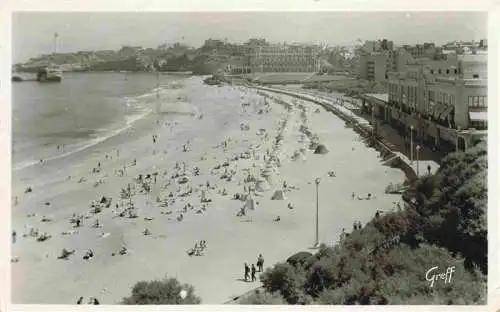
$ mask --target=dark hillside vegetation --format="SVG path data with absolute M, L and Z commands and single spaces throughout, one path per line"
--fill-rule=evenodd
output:
M 265 271 L 261 276 L 261 282 L 268 295 L 260 294 L 245 299 L 247 304 L 254 298 L 261 304 L 267 297 L 272 305 L 281 298 L 290 304 L 486 304 L 487 264 L 487 153 L 486 144 L 480 143 L 465 153 L 453 153 L 446 157 L 437 173 L 422 178 L 412 183 L 411 187 L 403 194 L 406 204 L 404 209 L 373 218 L 364 228 L 352 232 L 336 246 L 331 247 L 323 246 L 313 255 L 301 252 Z M 449 283 L 439 280 L 432 287 L 426 277 L 427 270 L 437 266 L 436 274 L 445 272 L 447 268 L 453 266 L 455 270 Z

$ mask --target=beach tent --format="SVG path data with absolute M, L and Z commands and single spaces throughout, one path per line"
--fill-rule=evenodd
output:
M 268 190 L 269 190 L 270 187 L 267 181 L 267 180 L 260 178 L 258 180 L 257 178 L 255 190 L 258 192 L 264 192 Z
M 283 200 L 285 199 L 285 195 L 283 190 L 279 189 L 281 190 L 276 190 L 273 195 L 272 194 L 271 200 Z
M 327 148 L 323 144 L 319 144 L 316 148 L 314 152 L 314 154 L 327 154 L 329 152 Z
M 261 174 L 262 177 L 266 180 L 269 185 L 273 185 L 275 181 L 276 171 L 271 169 L 266 168 Z

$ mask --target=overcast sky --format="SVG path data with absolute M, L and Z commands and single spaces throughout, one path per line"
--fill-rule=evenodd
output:
M 58 52 L 72 52 L 82 50 L 119 49 L 121 45 L 139 45 L 145 47 L 154 47 L 166 42 L 181 42 L 197 47 L 207 38 L 227 39 L 233 42 L 242 42 L 252 37 L 262 37 L 272 42 L 307 42 L 326 43 L 331 45 L 342 44 L 354 44 L 359 37 L 362 41 L 384 38 L 394 41 L 396 45 L 429 42 L 443 43 L 454 40 L 479 40 L 487 37 L 487 14 L 478 12 L 285 12 L 250 12 L 218 13 L 209 12 L 189 13 L 47 13 L 38 12 L 33 13 L 18 12 L 13 14 L 13 62 L 20 62 L 39 54 L 53 52 L 53 38 L 55 31 L 60 35 Z

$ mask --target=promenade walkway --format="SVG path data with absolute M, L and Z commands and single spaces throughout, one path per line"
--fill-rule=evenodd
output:
M 348 117 L 368 131 L 372 131 L 372 127 L 369 121 L 353 112 L 352 109 L 359 109 L 354 105 L 340 105 L 337 98 L 326 95 L 319 94 L 309 91 L 304 91 L 288 90 L 283 88 L 257 87 L 253 87 L 266 91 L 282 93 L 319 104 L 325 107 L 328 107 L 335 111 Z M 432 160 L 417 160 L 415 159 L 412 161 L 400 150 L 401 142 L 395 142 L 395 137 L 391 135 L 391 140 L 387 140 L 384 136 L 385 133 L 389 134 L 389 131 L 383 131 L 381 142 L 382 143 L 389 148 L 404 162 L 413 169 L 414 172 L 420 176 L 426 175 L 429 173 L 428 168 L 430 168 L 430 173 L 433 174 L 439 169 L 439 164 Z M 398 139 L 402 142 L 402 138 Z

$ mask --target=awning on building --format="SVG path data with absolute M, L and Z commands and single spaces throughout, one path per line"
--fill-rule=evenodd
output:
M 442 118 L 445 117 L 444 114 L 445 111 L 447 110 L 448 106 L 444 104 L 441 104 L 440 109 L 437 115 L 438 118 Z
M 442 119 L 446 119 L 444 118 L 448 117 L 452 110 L 453 110 L 454 106 L 450 105 L 448 105 L 440 115 L 441 120 Z
M 487 111 L 483 111 L 481 112 L 469 112 L 469 117 L 471 121 L 487 121 L 488 117 Z
M 440 114 L 444 108 L 444 105 L 439 103 L 435 105 L 433 112 L 433 114 L 432 114 L 434 118 L 438 118 Z

